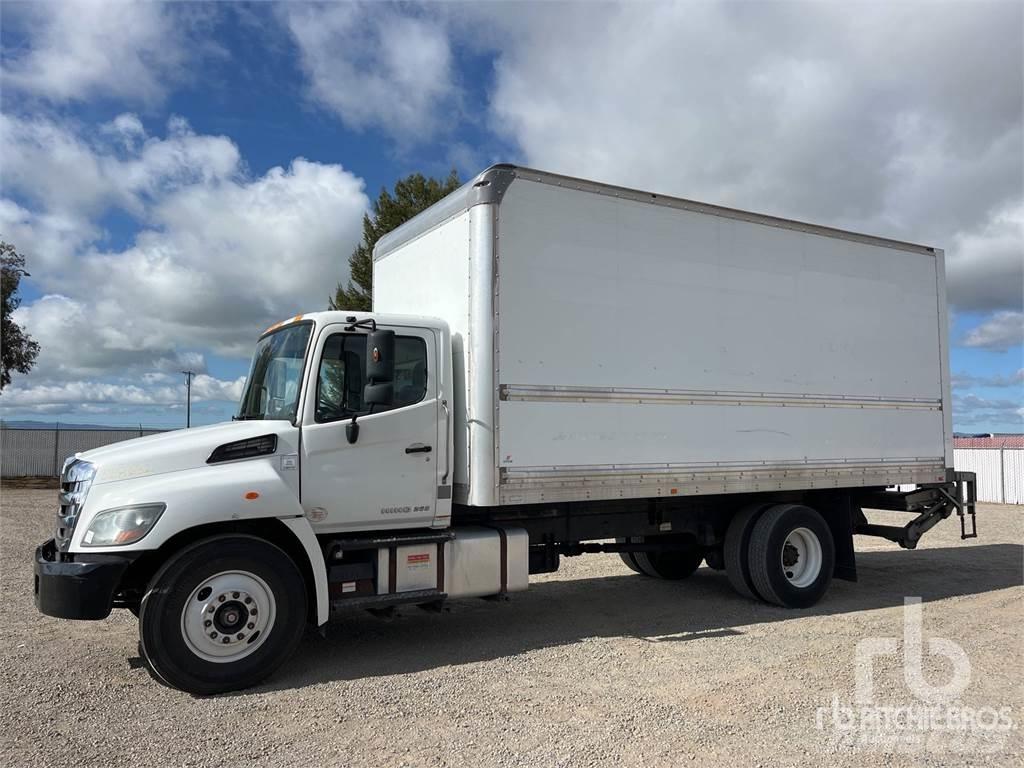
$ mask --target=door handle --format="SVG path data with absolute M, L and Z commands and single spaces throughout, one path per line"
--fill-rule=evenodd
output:
M 406 454 L 420 453 L 427 453 L 431 452 L 432 448 L 430 445 L 426 445 L 421 443 L 414 443 L 406 448 L 405 451 Z

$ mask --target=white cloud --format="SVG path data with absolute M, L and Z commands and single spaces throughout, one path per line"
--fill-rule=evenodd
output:
M 70 264 L 77 249 L 99 237 L 102 233 L 93 223 L 83 216 L 65 212 L 31 211 L 7 198 L 0 198 L 0 235 L 7 241 L 18 245 L 23 253 L 30 254 L 31 270 L 57 269 Z
M 359 239 L 361 218 L 367 204 L 361 181 L 339 166 L 318 164 L 298 158 L 287 169 L 276 167 L 259 178 L 209 184 L 199 183 L 172 192 L 149 208 L 149 217 L 155 227 L 139 233 L 134 246 L 123 251 L 90 253 L 79 261 L 80 278 L 97 289 L 92 300 L 99 311 L 122 312 L 126 296 L 145 314 L 134 319 L 123 345 L 150 348 L 159 340 L 180 340 L 229 355 L 245 354 L 257 333 L 273 319 L 324 307 L 335 279 L 345 275 L 345 255 Z
M 193 396 L 200 400 L 213 401 L 225 401 L 234 403 L 240 401 L 246 377 L 242 376 L 234 380 L 228 381 L 217 379 L 208 375 L 200 374 L 195 377 L 192 383 Z
M 91 214 L 117 194 L 116 188 L 102 167 L 103 158 L 92 151 L 77 135 L 48 119 L 24 119 L 0 113 L 0 154 L 3 158 L 3 186 L 5 196 L 18 191 L 47 211 L 63 214 Z
M 1001 311 L 994 314 L 988 319 L 975 328 L 968 332 L 963 340 L 964 345 L 970 347 L 982 347 L 1000 351 L 1005 351 L 1018 346 L 1024 345 L 1024 312 L 1018 311 Z
M 138 116 L 124 113 L 98 131 L 85 136 L 71 127 L 46 118 L 23 118 L 0 114 L 0 153 L 5 159 L 3 173 L 5 194 L 18 192 L 48 211 L 68 216 L 94 216 L 111 207 L 121 208 L 137 215 L 144 212 L 148 203 L 180 188 L 219 182 L 239 175 L 243 170 L 239 150 L 228 137 L 196 135 L 183 118 L 173 117 L 169 120 L 166 138 L 147 137 Z
M 295 43 L 312 101 L 334 112 L 351 128 L 380 130 L 406 145 L 444 135 L 453 121 L 472 121 L 455 65 L 458 51 L 495 56 L 493 78 L 486 83 L 490 127 L 518 150 L 516 160 L 562 172 L 917 241 L 945 248 L 954 310 L 992 312 L 962 343 L 1002 350 L 1019 343 L 1024 261 L 1022 7 L 1015 3 L 914 5 L 805 3 L 567 4 L 497 3 L 419 8 L 377 4 L 282 5 L 275 12 Z M 139 116 L 126 112 L 97 129 L 11 114 L 0 117 L 4 196 L 0 201 L 0 233 L 28 253 L 33 277 L 49 295 L 22 308 L 20 318 L 45 341 L 35 380 L 57 387 L 119 369 L 145 389 L 164 385 L 142 374 L 206 365 L 199 349 L 241 355 L 264 322 L 322 305 L 359 234 L 359 218 L 367 204 L 360 181 L 342 167 L 301 160 L 256 176 L 248 172 L 236 145 L 226 137 L 195 134 L 181 118 L 153 137 Z M 6 26 L 24 33 L 25 45 L 3 51 L 2 86 L 31 104 L 117 98 L 152 107 L 168 93 L 209 49 L 192 17 L 205 13 L 195 5 L 63 3 L 4 6 Z M 142 230 L 127 246 L 108 237 L 99 224 L 111 210 L 135 218 Z M 491 148 L 452 144 L 449 157 L 488 156 Z M 88 324 L 90 344 L 76 343 L 74 318 Z
M 30 387 L 14 387 L 4 391 L 3 406 L 27 411 L 50 412 L 57 410 L 71 410 L 89 412 L 104 412 L 89 406 L 110 405 L 139 407 L 152 406 L 177 406 L 183 403 L 183 387 L 179 377 L 173 381 L 167 376 L 157 382 L 148 379 L 143 385 L 86 380 L 76 380 L 53 384 L 37 384 Z M 238 402 L 246 377 L 228 381 L 215 379 L 206 374 L 194 377 L 192 393 L 194 400 Z
M 442 22 L 425 15 L 401 14 L 394 8 L 380 4 L 335 3 L 323 5 L 289 3 L 281 7 L 281 15 L 298 47 L 301 61 L 308 78 L 311 98 L 336 113 L 346 124 L 357 129 L 377 127 L 406 144 L 431 138 L 440 129 L 458 96 L 453 82 L 452 59 L 448 36 Z
M 119 138 L 126 149 L 134 148 L 136 140 L 144 139 L 146 134 L 145 128 L 137 115 L 129 113 L 125 113 L 117 116 L 111 121 L 101 127 L 101 132 Z
M 960 395 L 954 394 L 953 399 L 953 416 L 958 428 L 971 427 L 988 429 L 994 424 L 1002 426 L 997 431 L 1007 431 L 1024 427 L 1024 410 L 1019 399 L 987 398 L 972 394 Z
M 53 102 L 82 101 L 95 97 L 115 97 L 152 104 L 165 98 L 168 84 L 183 78 L 186 58 L 202 50 L 201 44 L 192 39 L 190 14 L 181 12 L 175 4 L 147 2 L 98 2 L 94 0 L 63 0 L 55 2 L 4 5 L 5 23 L 23 32 L 26 39 L 24 45 L 4 51 L 2 78 L 4 86 Z
M 17 375 L 0 400 L 3 407 L 52 405 L 59 398 L 73 398 L 95 384 L 96 392 L 81 402 L 141 401 L 176 393 L 168 402 L 180 400 L 180 389 L 144 377 L 149 372 L 201 371 L 194 384 L 197 399 L 237 395 L 237 382 L 228 387 L 206 375 L 205 353 L 247 357 L 257 335 L 272 322 L 299 312 L 324 308 L 335 281 L 346 276 L 346 255 L 361 236 L 361 218 L 368 205 L 361 180 L 343 168 L 297 158 L 286 168 L 276 167 L 255 178 L 247 173 L 236 146 L 226 137 L 196 135 L 181 118 L 172 119 L 165 138 L 147 136 L 136 118 L 127 114 L 90 134 L 52 122 L 3 118 L 3 156 L 15 157 L 10 187 L 33 201 L 25 205 L 0 199 L 0 233 L 27 255 L 34 282 L 48 293 L 18 309 L 16 319 L 42 345 L 31 379 Z M 128 248 L 105 248 L 102 232 L 86 227 L 61 243 L 59 259 L 40 250 L 59 240 L 61 221 L 93 221 L 112 209 L 135 217 L 141 228 Z M 56 147 L 69 148 L 47 160 L 36 138 L 44 132 Z M 74 195 L 60 189 L 75 172 L 74 161 L 80 163 Z
M 1018 3 L 949 3 L 929 6 L 927 14 L 916 4 L 739 3 L 543 4 L 529 6 L 496 3 L 450 13 L 450 22 L 468 43 L 496 50 L 495 80 L 490 103 L 492 127 L 520 147 L 525 163 L 564 173 L 886 235 L 946 248 L 951 297 L 958 309 L 1020 308 L 1024 257 L 1021 234 L 1024 88 L 1022 69 L 1022 6 Z
M 1024 307 L 1024 199 L 1007 208 L 994 210 L 976 230 L 959 232 L 955 235 L 947 258 L 947 280 L 950 302 L 963 309 L 988 310 L 997 308 L 1014 309 Z
M 83 297 L 77 300 L 58 294 L 48 294 L 15 310 L 14 319 L 41 343 L 41 353 L 31 375 L 31 382 L 59 380 L 81 377 L 114 375 L 136 377 L 146 371 L 178 371 L 186 368 L 206 372 L 205 356 L 195 351 L 178 349 L 175 338 L 147 333 L 130 315 L 131 307 L 128 301 L 121 304 L 104 300 L 95 301 L 87 294 L 95 292 L 95 286 L 84 286 Z
M 976 386 L 1001 388 L 1010 387 L 1024 387 L 1024 367 L 1009 375 L 999 374 L 988 376 L 979 376 L 963 373 L 954 374 L 952 378 L 952 384 L 954 388 L 962 389 Z

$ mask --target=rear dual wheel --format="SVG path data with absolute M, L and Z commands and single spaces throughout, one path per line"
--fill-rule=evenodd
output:
M 762 505 L 751 505 L 736 514 L 727 532 L 724 550 L 727 574 L 731 584 L 742 595 L 790 608 L 804 608 L 815 604 L 826 591 L 831 581 L 834 565 L 834 543 L 828 526 L 818 512 L 806 506 L 796 504 Z
M 761 515 L 770 504 L 756 503 L 745 507 L 736 514 L 728 527 L 723 548 L 723 553 L 727 577 L 733 588 L 740 594 L 751 599 L 758 599 L 749 570 L 749 544 L 752 532 Z
M 654 578 L 677 580 L 687 578 L 695 572 L 703 560 L 703 555 L 691 536 L 658 536 L 656 537 L 632 537 L 628 539 L 620 539 L 618 543 L 660 543 L 665 546 L 665 550 L 620 553 L 621 560 L 633 571 Z
M 642 570 L 635 560 L 634 555 L 637 553 L 631 552 L 620 552 L 620 557 L 624 564 L 637 574 L 643 574 Z M 642 537 L 629 537 L 616 539 L 616 543 L 633 543 L 638 540 L 642 540 Z

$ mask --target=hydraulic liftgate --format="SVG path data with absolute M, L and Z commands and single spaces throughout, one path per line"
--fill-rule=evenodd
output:
M 917 513 L 915 518 L 902 527 L 868 523 L 862 512 L 854 527 L 854 533 L 884 538 L 892 541 L 907 549 L 914 549 L 923 534 L 955 511 L 960 519 L 961 539 L 977 538 L 975 513 L 976 503 L 976 473 L 951 471 L 949 480 L 944 484 L 922 485 L 911 491 L 881 491 L 863 498 L 863 507 Z

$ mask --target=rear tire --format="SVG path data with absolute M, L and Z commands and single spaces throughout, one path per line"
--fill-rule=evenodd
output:
M 749 559 L 749 544 L 752 531 L 760 516 L 770 505 L 763 502 L 747 505 L 736 513 L 728 527 L 723 548 L 723 556 L 727 577 L 733 588 L 744 597 L 756 600 L 762 599 L 756 590 L 750 574 Z
M 788 608 L 807 608 L 818 602 L 830 584 L 834 567 L 834 542 L 829 528 L 819 513 L 809 507 L 793 504 L 780 504 L 767 509 L 759 518 L 752 532 L 749 547 L 749 561 L 750 573 L 757 591 L 765 600 Z
M 631 552 L 621 552 L 619 555 L 624 564 L 633 571 L 639 574 L 643 574 L 643 572 L 637 564 L 634 558 L 635 553 Z M 617 538 L 615 543 L 632 543 L 633 539 L 630 537 L 625 538 Z
M 657 552 L 638 552 L 632 553 L 634 560 L 642 573 L 653 578 L 676 580 L 684 579 L 692 575 L 700 565 L 703 559 L 703 554 L 691 536 L 676 537 L 660 536 L 658 537 L 640 537 L 638 543 L 664 541 L 667 545 L 669 538 L 679 538 L 678 547 Z
M 719 572 L 725 570 L 725 565 L 723 549 L 719 546 L 705 551 L 704 560 L 708 567 Z
M 168 685 L 197 695 L 208 695 L 251 687 L 273 673 L 294 651 L 303 634 L 307 616 L 307 600 L 304 580 L 294 561 L 278 547 L 262 539 L 246 535 L 228 535 L 202 540 L 173 555 L 154 575 L 143 598 L 140 611 L 140 644 L 144 659 L 156 676 Z

